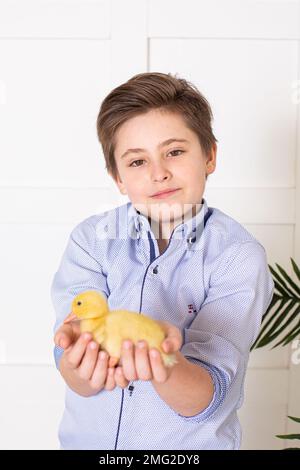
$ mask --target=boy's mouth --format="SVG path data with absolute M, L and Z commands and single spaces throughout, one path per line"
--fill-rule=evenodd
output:
M 170 189 L 163 191 L 158 192 L 151 196 L 153 198 L 164 198 L 169 196 L 173 194 L 179 190 L 181 188 L 176 188 L 174 189 Z

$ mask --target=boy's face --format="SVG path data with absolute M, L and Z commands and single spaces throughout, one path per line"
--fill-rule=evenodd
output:
M 115 181 L 121 193 L 128 196 L 134 207 L 142 213 L 159 222 L 175 222 L 183 217 L 188 218 L 192 205 L 201 203 L 205 187 L 206 175 L 214 172 L 216 165 L 216 146 L 211 150 L 211 155 L 207 156 L 203 153 L 197 135 L 186 126 L 181 116 L 177 114 L 159 110 L 152 110 L 144 114 L 128 119 L 119 129 L 116 136 L 115 158 L 118 171 L 118 176 Z M 152 196 L 158 192 L 171 189 L 178 189 L 159 198 Z M 187 142 L 174 141 L 160 147 L 159 144 L 171 138 L 183 139 Z M 124 156 L 128 149 L 137 149 L 145 149 L 138 152 L 130 151 Z

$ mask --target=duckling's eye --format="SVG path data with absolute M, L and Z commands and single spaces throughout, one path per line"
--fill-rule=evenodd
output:
M 78 300 L 77 305 L 81 305 L 82 304 L 80 300 L 79 302 Z

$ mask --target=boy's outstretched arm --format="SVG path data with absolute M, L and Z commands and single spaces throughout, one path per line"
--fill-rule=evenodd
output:
M 169 322 L 160 322 L 166 333 L 166 337 L 162 344 L 162 347 L 165 353 L 176 355 L 177 364 L 171 367 L 166 367 L 158 350 L 151 348 L 148 352 L 148 347 L 146 341 L 140 341 L 136 348 L 131 341 L 124 341 L 121 355 L 122 367 L 122 373 L 127 380 L 151 380 L 156 391 L 165 402 L 176 412 L 184 416 L 193 416 L 197 414 L 207 407 L 211 401 L 214 393 L 214 387 L 212 379 L 209 373 L 206 369 L 187 360 L 179 350 L 182 344 L 182 336 L 180 330 Z M 126 342 L 128 346 L 126 349 Z
M 153 386 L 162 399 L 176 412 L 183 416 L 192 416 L 196 415 L 208 407 L 213 397 L 214 391 L 214 386 L 211 376 L 207 370 L 199 365 L 193 364 L 186 359 L 180 351 L 175 352 L 178 363 L 173 367 L 169 376 L 166 381 L 162 383 L 152 380 Z M 159 357 L 155 360 L 160 361 Z

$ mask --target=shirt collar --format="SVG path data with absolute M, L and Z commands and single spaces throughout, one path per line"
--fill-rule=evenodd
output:
M 205 217 L 208 211 L 208 207 L 205 198 L 202 198 L 201 207 L 197 214 L 191 218 L 175 227 L 172 234 L 172 237 L 177 238 L 184 239 L 190 244 L 195 243 L 201 236 L 204 227 L 205 221 Z M 151 226 L 149 222 L 147 217 L 141 213 L 129 202 L 128 205 L 128 214 L 133 220 L 132 226 L 136 233 L 136 238 L 142 237 L 145 232 L 152 232 Z

